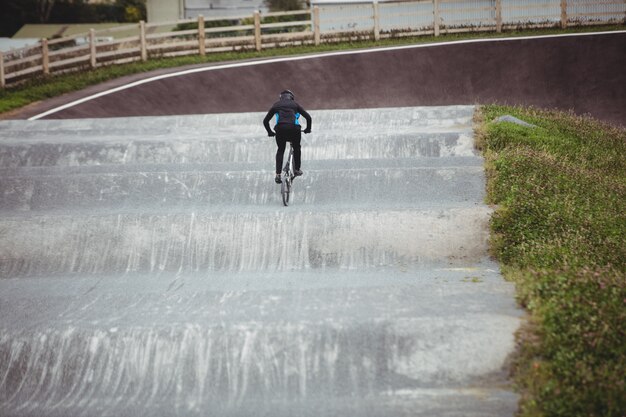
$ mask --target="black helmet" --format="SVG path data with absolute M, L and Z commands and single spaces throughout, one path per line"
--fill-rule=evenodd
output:
M 283 90 L 280 94 L 280 99 L 286 99 L 295 100 L 295 96 L 293 92 L 289 90 Z

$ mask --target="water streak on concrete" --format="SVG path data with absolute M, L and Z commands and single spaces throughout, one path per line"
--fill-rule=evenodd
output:
M 304 138 L 304 176 L 296 180 L 292 206 L 284 208 L 272 176 L 274 145 L 261 128 L 263 113 L 28 122 L 0 122 L 0 353 L 0 415 L 5 416 L 197 416 L 201 415 L 354 416 L 514 416 L 518 399 L 506 384 L 506 358 L 514 349 L 513 333 L 521 321 L 510 284 L 502 280 L 497 265 L 487 258 L 488 221 L 492 210 L 485 206 L 482 160 L 473 149 L 472 106 L 312 112 L 319 130 Z

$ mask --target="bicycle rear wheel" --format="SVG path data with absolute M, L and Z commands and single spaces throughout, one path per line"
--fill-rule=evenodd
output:
M 288 206 L 289 202 L 293 177 L 293 147 L 290 143 L 290 149 L 287 161 L 283 170 L 283 176 L 281 186 L 281 190 L 282 198 L 284 206 Z

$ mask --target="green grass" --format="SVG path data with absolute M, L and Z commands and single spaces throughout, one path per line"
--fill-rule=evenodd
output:
M 438 37 L 428 36 L 384 39 L 379 41 L 367 40 L 329 44 L 323 44 L 319 46 L 298 46 L 263 50 L 259 52 L 253 51 L 245 51 L 208 54 L 204 57 L 196 56 L 188 56 L 184 57 L 152 59 L 146 62 L 138 62 L 127 64 L 110 66 L 68 74 L 36 78 L 20 85 L 0 90 L 0 113 L 5 113 L 39 101 L 58 96 L 106 81 L 128 75 L 166 68 L 170 68 L 190 65 L 233 61 L 278 56 L 286 56 L 387 46 L 393 46 L 473 39 L 504 37 L 515 37 L 537 35 L 623 30 L 623 25 L 571 28 L 566 30 L 556 29 L 529 30 L 523 31 L 507 31 L 500 34 L 496 33 L 475 33 L 444 35 Z
M 492 252 L 502 263 L 505 276 L 516 283 L 519 301 L 530 313 L 530 321 L 518 335 L 520 349 L 514 369 L 515 379 L 522 394 L 521 416 L 587 416 L 622 417 L 626 412 L 626 130 L 618 129 L 591 119 L 561 112 L 490 105 L 481 108 L 482 127 L 477 131 L 478 142 L 485 155 L 488 178 L 488 202 L 496 206 L 492 222 Z M 509 123 L 493 123 L 493 118 L 509 113 L 538 127 L 531 128 Z

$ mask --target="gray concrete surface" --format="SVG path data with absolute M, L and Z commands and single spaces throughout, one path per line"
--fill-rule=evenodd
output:
M 482 161 L 473 148 L 472 106 L 312 112 L 316 128 L 303 142 L 304 176 L 296 180 L 292 206 L 284 208 L 272 176 L 275 145 L 261 127 L 262 113 L 134 118 L 0 122 L 0 415 L 5 416 L 197 416 L 514 416 L 518 399 L 507 382 L 507 358 L 514 350 L 514 334 L 523 315 L 514 302 L 514 288 L 502 279 L 497 265 L 487 258 L 489 208 L 485 206 Z

